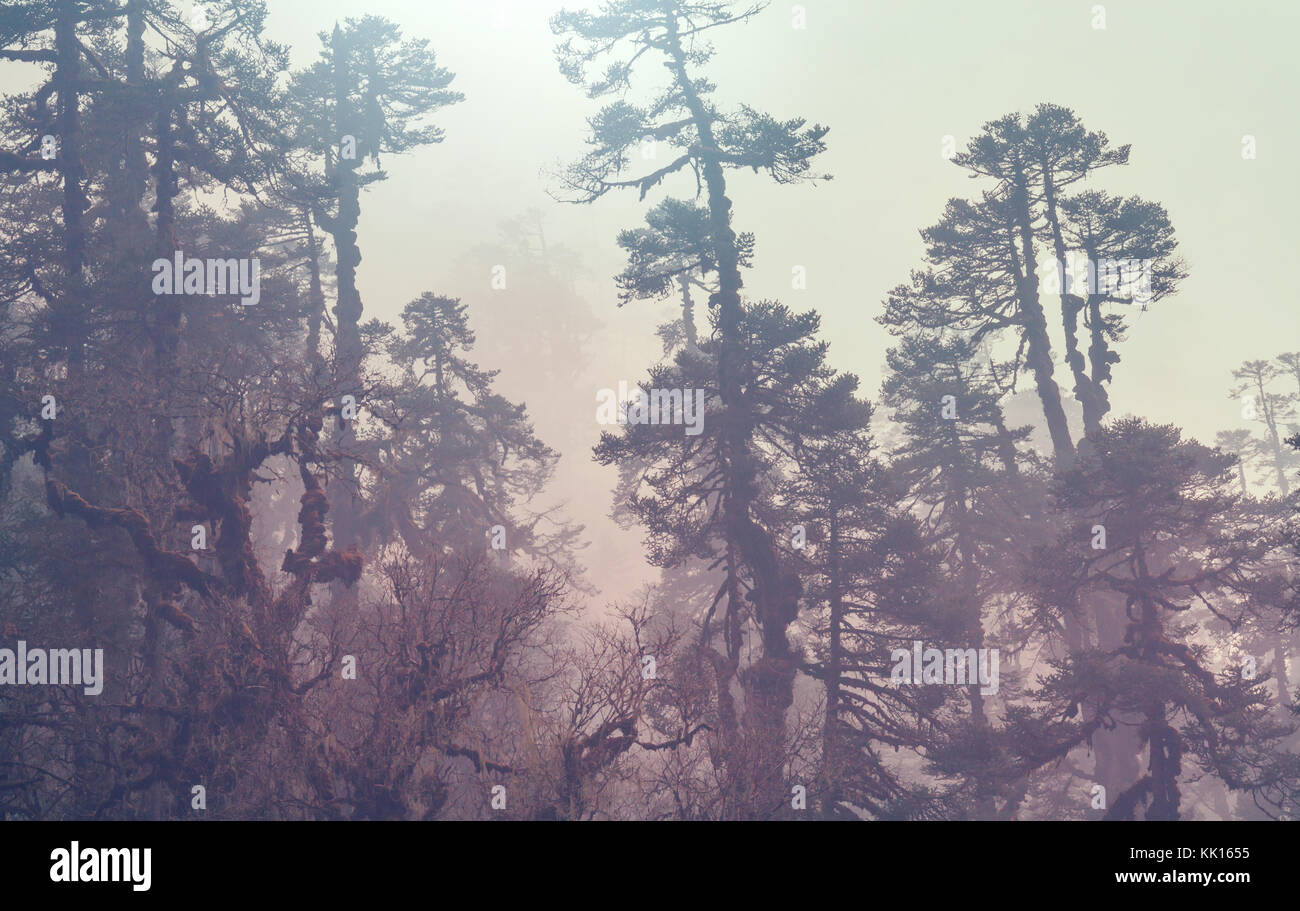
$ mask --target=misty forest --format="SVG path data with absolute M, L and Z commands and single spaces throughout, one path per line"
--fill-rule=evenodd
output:
M 857 302 L 891 337 L 883 358 L 842 359 L 795 267 L 787 301 L 749 294 L 745 277 L 764 260 L 763 219 L 746 217 L 750 187 L 770 187 L 793 219 L 805 194 L 838 192 L 820 156 L 835 144 L 835 125 L 764 102 L 763 83 L 716 85 L 720 39 L 742 44 L 754 19 L 790 14 L 750 0 L 602 0 L 551 18 L 552 62 L 586 110 L 565 147 L 532 151 L 554 205 L 627 213 L 603 299 L 578 295 L 576 254 L 544 233 L 542 212 L 510 222 L 512 258 L 480 251 L 476 292 L 434 286 L 399 301 L 362 262 L 386 237 L 363 213 L 394 162 L 427 145 L 457 143 L 445 112 L 476 105 L 427 36 L 366 10 L 325 22 L 301 69 L 266 32 L 267 0 L 7 0 L 0 9 L 0 62 L 20 69 L 26 89 L 2 96 L 0 140 L 0 819 L 1214 820 L 1300 818 L 1299 584 L 1300 344 L 1269 335 L 1221 384 L 1226 428 L 1213 440 L 1110 404 L 1125 379 L 1125 340 L 1135 317 L 1175 307 L 1192 268 L 1162 200 L 1124 192 L 1131 145 L 1052 97 L 1020 110 L 980 110 L 981 128 L 930 167 L 961 170 L 967 192 L 897 233 L 919 238 L 917 259 L 890 263 L 895 287 Z M 591 578 L 590 542 L 606 533 L 574 518 L 552 487 L 562 462 L 601 472 L 600 508 L 640 543 L 635 594 L 610 599 Z M 642 360 L 592 386 L 583 372 L 595 323 L 634 309 L 664 315 Z M 528 396 L 506 395 L 493 362 L 529 362 Z M 509 306 L 481 303 L 508 286 Z

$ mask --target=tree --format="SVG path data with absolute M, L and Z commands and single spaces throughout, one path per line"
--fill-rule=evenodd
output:
M 1216 434 L 1216 448 L 1220 449 L 1227 453 L 1237 456 L 1238 479 L 1240 483 L 1242 497 L 1250 496 L 1246 471 L 1246 465 L 1252 451 L 1252 437 L 1249 430 L 1240 429 L 1231 431 L 1221 431 Z
M 953 161 L 976 177 L 993 181 L 976 200 L 950 199 L 939 222 L 923 231 L 928 266 L 891 292 L 879 321 L 897 335 L 947 329 L 980 344 L 1012 331 L 1016 348 L 1009 373 L 1012 381 L 1024 368 L 1033 378 L 1049 434 L 1057 471 L 1069 468 L 1077 454 L 1056 378 L 1044 298 L 1054 294 L 1060 298 L 1066 362 L 1074 377 L 1074 395 L 1083 407 L 1083 447 L 1111 408 L 1107 391 L 1113 365 L 1120 360 L 1113 346 L 1123 338 L 1124 319 L 1106 308 L 1137 303 L 1143 307 L 1172 293 L 1185 274 L 1164 208 L 1137 198 L 1117 199 L 1095 190 L 1065 194 L 1098 170 L 1128 163 L 1129 146 L 1112 148 L 1105 134 L 1087 130 L 1069 108 L 1041 103 L 1027 119 L 1016 113 L 988 122 Z M 1065 613 L 1066 637 L 1072 648 L 1082 647 L 1088 621 L 1095 618 L 1095 635 L 1104 648 L 1116 645 L 1124 627 L 1117 606 L 1100 595 L 1088 618 Z M 1124 742 L 1123 732 L 1102 734 L 1097 757 L 1110 785 L 1136 774 L 1134 742 Z M 1080 314 L 1091 334 L 1089 371 L 1079 339 Z
M 1294 462 L 1283 448 L 1281 438 L 1282 424 L 1293 416 L 1288 397 L 1272 392 L 1269 387 L 1282 373 L 1278 367 L 1264 360 L 1246 361 L 1232 373 L 1236 381 L 1230 390 L 1229 397 L 1241 401 L 1243 418 L 1264 424 L 1264 439 L 1252 441 L 1252 454 L 1271 466 L 1279 493 L 1284 497 L 1291 491 L 1285 472 Z
M 1196 638 L 1197 625 L 1215 617 L 1236 630 L 1248 617 L 1277 612 L 1283 586 L 1273 562 L 1276 533 L 1237 513 L 1239 498 L 1232 493 L 1233 458 L 1182 439 L 1178 429 L 1129 418 L 1105 426 L 1089 452 L 1056 485 L 1056 498 L 1071 517 L 1071 526 L 1055 545 L 1043 548 L 1035 560 L 1039 603 L 1044 610 L 1065 610 L 1088 590 L 1105 590 L 1123 597 L 1128 623 L 1122 645 L 1102 653 L 1100 662 L 1075 660 L 1056 686 L 1077 700 L 1092 697 L 1100 705 L 1139 714 L 1142 743 L 1150 749 L 1146 774 L 1112 801 L 1108 818 L 1130 818 L 1143 805 L 1146 819 L 1179 819 L 1182 780 L 1197 773 L 1213 775 L 1230 787 L 1272 804 L 1283 814 L 1295 812 L 1295 758 L 1280 751 L 1279 744 L 1292 728 L 1269 717 L 1263 676 L 1250 680 L 1240 668 L 1220 666 Z M 1105 529 L 1105 548 L 1093 547 L 1097 525 Z
M 1057 462 L 1064 468 L 1073 457 L 1074 445 L 1056 383 L 1043 296 L 1051 293 L 1060 296 L 1067 362 L 1075 381 L 1074 392 L 1083 407 L 1085 435 L 1097 429 L 1110 406 L 1104 387 L 1118 358 L 1111 345 L 1123 337 L 1123 318 L 1103 312 L 1103 305 L 1139 302 L 1143 307 L 1173 292 L 1186 271 L 1174 254 L 1176 244 L 1164 208 L 1135 197 L 1121 200 L 1093 190 L 1066 197 L 1065 191 L 1102 168 L 1128 163 L 1129 146 L 1111 149 L 1104 133 L 1087 131 L 1070 109 L 1041 103 L 1028 119 L 1013 113 L 988 123 L 953 163 L 995 183 L 975 201 L 950 200 L 939 223 L 923 231 L 930 268 L 892 292 L 880 321 L 896 331 L 945 327 L 971 332 L 977 341 L 1012 327 L 1041 401 Z M 1077 333 L 1080 313 L 1091 331 L 1089 375 Z
M 363 305 L 355 273 L 362 259 L 357 235 L 361 189 L 387 176 L 379 167 L 382 154 L 400 154 L 443 139 L 443 130 L 424 121 L 432 112 L 463 100 L 463 95 L 448 88 L 454 75 L 439 66 L 427 39 L 402 40 L 400 28 L 383 18 L 370 15 L 336 24 L 331 34 L 320 33 L 321 60 L 296 75 L 291 89 L 299 129 L 293 143 L 308 156 L 323 162 L 323 172 L 313 172 L 305 161 L 285 176 L 308 203 L 313 218 L 331 235 L 336 258 L 336 376 L 341 390 L 360 390 L 364 352 L 360 330 Z M 337 532 L 346 538 L 356 535 L 352 525 L 356 511 L 339 489 L 340 515 L 336 522 Z M 350 425 L 339 418 L 339 445 L 348 445 Z M 367 159 L 372 167 L 363 171 Z
M 503 514 L 542 485 L 553 454 L 533 438 L 522 409 L 491 393 L 489 377 L 461 356 L 472 340 L 456 302 L 430 296 L 412 309 L 409 333 L 356 331 L 358 361 L 375 358 L 365 389 L 396 374 L 403 379 L 384 388 L 419 420 L 409 439 L 389 430 L 364 453 L 334 446 L 323 434 L 327 416 L 340 413 L 338 359 L 330 370 L 319 350 L 328 284 L 310 210 L 337 216 L 339 194 L 319 196 L 300 159 L 334 137 L 285 136 L 281 124 L 305 124 L 277 82 L 287 52 L 261 37 L 265 6 L 256 0 L 209 3 L 206 24 L 182 19 L 170 3 L 136 0 L 116 4 L 56 0 L 21 4 L 0 18 L 0 56 L 55 71 L 3 105 L 3 178 L 0 352 L 0 516 L 0 630 L 24 639 L 103 646 L 115 668 L 100 701 L 56 686 L 0 697 L 0 815 L 128 818 L 187 815 L 191 785 L 206 783 L 215 817 L 418 815 L 428 762 L 493 763 L 448 734 L 499 724 L 462 706 L 431 736 L 416 708 L 438 711 L 470 694 L 499 698 L 504 676 L 518 666 L 549 680 L 553 670 L 536 654 L 567 594 L 562 568 L 489 566 L 469 555 L 443 555 L 450 567 L 400 607 L 353 593 L 384 581 L 370 559 L 410 556 L 331 542 L 329 488 L 360 455 L 395 451 L 415 495 L 408 512 L 442 531 L 475 519 L 467 498 L 429 496 L 429 463 L 447 455 L 442 492 L 459 489 Z M 401 81 L 431 74 L 392 70 L 424 59 L 416 48 L 368 57 L 357 38 L 365 71 L 356 94 L 372 101 L 362 155 L 437 135 L 406 127 L 409 101 L 438 97 L 440 73 L 408 92 Z M 261 264 L 258 307 L 243 308 L 204 292 L 175 297 L 151 293 L 150 259 L 182 251 L 190 259 L 255 259 Z M 384 675 L 410 671 L 392 645 L 417 634 L 421 607 L 433 609 L 461 651 L 423 701 L 389 688 L 393 679 L 339 676 L 347 656 Z M 375 725 L 373 742 L 357 742 L 353 703 L 337 689 L 350 679 L 357 704 L 379 691 L 378 713 L 401 704 L 402 714 Z M 530 549 L 563 563 L 569 538 L 534 535 Z M 444 384 L 433 396 L 416 380 L 430 361 L 444 368 Z M 44 133 L 58 133 L 57 155 L 41 157 Z M 371 761 L 371 747 L 393 748 L 384 770 Z M 507 520 L 524 540 L 529 522 Z
M 738 675 L 747 692 L 764 682 L 762 664 L 741 667 L 745 640 L 768 635 L 761 621 L 753 631 L 746 620 L 758 609 L 760 587 L 782 578 L 791 588 L 783 593 L 792 610 L 784 625 L 792 624 L 801 589 L 793 558 L 773 548 L 771 559 L 780 572 L 766 575 L 748 569 L 742 545 L 730 536 L 725 506 L 728 494 L 726 425 L 713 419 L 716 405 L 708 405 L 698 434 L 686 433 L 680 423 L 627 423 L 621 433 L 603 432 L 595 455 L 601 464 L 642 465 L 627 493 L 627 507 L 646 528 L 650 561 L 657 566 L 675 567 L 699 557 L 723 573 L 704 615 L 701 640 L 715 676 L 715 696 L 719 701 L 717 729 L 726 746 L 729 797 L 745 813 L 767 815 L 785 803 L 783 790 L 766 787 L 781 767 L 770 756 L 784 743 L 747 713 L 737 713 L 728 685 Z M 747 308 L 743 328 L 747 419 L 753 431 L 762 494 L 751 501 L 756 526 L 769 542 L 787 539 L 795 508 L 780 496 L 783 483 L 798 472 L 798 453 L 865 428 L 870 409 L 855 397 L 857 378 L 836 372 L 825 363 L 827 344 L 814 340 L 819 320 L 815 314 L 792 314 L 784 305 L 758 301 Z M 719 341 L 702 342 L 699 358 L 680 352 L 673 362 L 653 368 L 641 390 L 701 390 L 706 403 L 719 401 L 715 364 Z M 721 638 L 721 651 L 712 650 L 713 636 Z M 713 616 L 719 606 L 724 606 L 715 629 Z
M 511 404 L 491 388 L 497 371 L 485 371 L 466 358 L 476 339 L 468 326 L 467 308 L 459 301 L 426 293 L 403 308 L 401 334 L 383 323 L 368 324 L 365 333 L 384 343 L 388 362 L 400 372 L 400 380 L 377 388 L 372 397 L 372 410 L 383 428 L 382 436 L 363 442 L 368 461 L 375 465 L 376 489 L 368 513 L 370 521 L 390 528 L 377 528 L 381 541 L 396 532 L 412 554 L 423 555 L 446 549 L 464 553 L 484 553 L 495 526 L 500 525 L 510 552 L 548 550 L 546 540 L 535 533 L 536 520 L 528 524 L 513 514 L 518 503 L 527 501 L 544 486 L 558 457 L 534 436 L 523 405 Z M 557 558 L 580 529 L 573 529 L 550 549 Z
M 1018 560 L 1051 526 L 1045 511 L 1042 469 L 1021 451 L 1031 428 L 1007 428 L 1001 402 L 1011 365 L 994 363 L 970 341 L 955 335 L 908 335 L 886 355 L 890 370 L 882 389 L 882 402 L 894 408 L 893 419 L 904 433 L 891 463 L 921 524 L 921 539 L 933 557 L 925 595 L 937 619 L 926 639 L 944 645 L 978 649 L 997 643 L 1003 656 L 1036 646 L 1017 617 L 1025 613 Z M 1029 774 L 1043 762 L 1030 756 L 1019 761 L 1015 741 L 993 716 L 992 701 L 1011 706 L 1015 683 L 1005 675 L 1000 695 L 991 700 L 974 683 L 966 688 L 967 712 L 948 719 L 944 733 L 923 741 L 933 772 L 958 783 L 943 796 L 952 813 L 959 807 L 981 818 L 1010 818 L 1027 795 Z M 1064 632 L 1059 628 L 1043 631 L 1049 641 Z
M 739 244 L 732 228 L 725 169 L 743 167 L 764 171 L 780 184 L 821 178 L 810 170 L 812 158 L 824 148 L 825 126 L 806 127 L 800 119 L 780 121 L 747 105 L 726 116 L 711 102 L 712 84 L 692 72 L 711 58 L 713 51 L 707 40 L 712 29 L 747 21 L 761 10 L 762 4 L 738 5 L 724 0 L 641 2 L 637 0 L 611 0 L 596 13 L 563 11 L 551 21 L 554 32 L 569 36 L 557 49 L 562 71 L 573 83 L 585 83 L 591 98 L 627 91 L 637 62 L 649 53 L 663 58 L 671 83 L 645 108 L 620 100 L 608 104 L 590 120 L 592 149 L 562 177 L 575 202 L 591 202 L 615 189 L 636 189 L 641 198 L 671 175 L 691 168 L 703 179 L 719 285 L 708 301 L 718 315 L 717 387 L 720 405 L 723 492 L 720 501 L 726 539 L 753 580 L 752 598 L 764 656 L 749 674 L 747 722 L 758 740 L 767 743 L 748 791 L 768 802 L 779 792 L 781 772 L 777 745 L 785 741 L 785 711 L 792 704 L 795 663 L 786 631 L 797 615 L 797 581 L 782 571 L 769 535 L 753 517 L 761 473 L 743 378 L 751 368 L 745 361 Z M 672 161 L 641 174 L 629 174 L 629 148 L 648 139 L 675 150 Z M 606 55 L 612 59 L 602 75 L 587 80 L 586 67 Z M 743 609 L 734 586 L 728 612 L 733 618 Z
M 892 646 L 905 641 L 947 641 L 944 618 L 931 599 L 935 551 L 927 547 L 921 527 L 903 506 L 903 493 L 874 454 L 874 445 L 864 425 L 807 447 L 800 455 L 803 470 L 791 482 L 784 498 L 792 505 L 795 532 L 803 531 L 809 540 L 803 547 L 808 622 L 816 636 L 817 660 L 806 670 L 823 683 L 825 701 L 817 795 L 823 816 L 855 818 L 862 811 L 875 817 L 910 814 L 911 786 L 880 755 L 881 747 L 918 749 L 924 742 L 924 727 L 938 718 L 933 692 L 890 684 Z

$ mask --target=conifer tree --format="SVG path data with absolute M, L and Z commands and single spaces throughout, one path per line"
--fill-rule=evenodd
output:
M 1249 618 L 1278 613 L 1283 584 L 1271 559 L 1277 540 L 1275 532 L 1238 513 L 1231 457 L 1183 440 L 1178 429 L 1125 418 L 1104 427 L 1091 451 L 1060 479 L 1055 492 L 1061 508 L 1068 510 L 1072 523 L 1056 544 L 1042 549 L 1036 560 L 1037 601 L 1043 610 L 1064 610 L 1089 591 L 1102 590 L 1123 597 L 1128 620 L 1123 643 L 1101 656 L 1101 662 L 1074 662 L 1054 686 L 1061 692 L 1139 716 L 1141 740 L 1149 753 L 1145 775 L 1111 800 L 1108 818 L 1131 818 L 1142 807 L 1146 819 L 1179 819 L 1182 784 L 1186 777 L 1205 773 L 1286 813 L 1295 812 L 1295 761 L 1278 747 L 1293 728 L 1271 716 L 1263 673 L 1252 679 L 1239 668 L 1218 664 L 1196 640 L 1196 628 L 1214 617 L 1236 629 Z M 1095 547 L 1097 525 L 1104 529 L 1105 547 Z
M 792 703 L 796 663 L 786 631 L 798 613 L 797 579 L 782 569 L 770 535 L 754 517 L 764 471 L 754 424 L 754 389 L 745 387 L 754 365 L 746 361 L 745 310 L 741 300 L 740 247 L 732 224 L 725 170 L 745 167 L 765 172 L 778 184 L 817 179 L 810 160 L 824 148 L 825 126 L 807 127 L 801 118 L 782 121 L 745 104 L 729 115 L 719 110 L 711 98 L 714 86 L 697 72 L 714 54 L 708 35 L 714 29 L 745 22 L 760 11 L 761 4 L 738 4 L 724 0 L 663 0 L 657 3 L 611 0 L 594 12 L 561 12 L 551 22 L 555 33 L 568 36 L 557 49 L 562 71 L 573 83 L 585 84 L 591 98 L 623 93 L 631 86 L 637 61 L 650 54 L 667 66 L 670 80 L 645 107 L 622 100 L 611 101 L 591 121 L 590 151 L 564 174 L 564 183 L 575 202 L 591 202 L 617 189 L 635 189 L 641 199 L 672 175 L 690 169 L 702 177 L 719 284 L 708 303 L 717 313 L 717 392 L 721 407 L 714 422 L 722 424 L 720 509 L 725 540 L 748 577 L 755 624 L 761 632 L 762 657 L 748 673 L 746 722 L 754 741 L 764 743 L 754 768 L 745 770 L 745 796 L 773 806 L 781 789 L 781 744 L 785 742 L 785 713 Z M 664 144 L 672 158 L 641 173 L 632 172 L 629 150 L 646 141 Z M 736 626 L 745 607 L 733 582 L 727 604 L 728 626 Z M 587 68 L 603 57 L 610 60 L 602 74 L 588 77 Z

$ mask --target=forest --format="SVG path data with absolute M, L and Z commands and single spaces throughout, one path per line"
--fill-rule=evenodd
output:
M 920 257 L 891 263 L 893 288 L 858 302 L 891 338 L 880 363 L 843 359 L 796 265 L 786 301 L 747 292 L 746 279 L 764 264 L 764 224 L 746 200 L 771 191 L 793 218 L 805 193 L 838 193 L 824 160 L 838 126 L 765 101 L 763 80 L 724 86 L 717 58 L 761 18 L 791 15 L 760 0 L 599 0 L 552 16 L 550 62 L 590 113 L 569 123 L 570 144 L 535 151 L 554 205 L 625 213 L 607 298 L 577 305 L 572 254 L 527 218 L 513 221 L 515 260 L 476 259 L 483 295 L 432 286 L 399 301 L 372 266 L 386 228 L 362 215 L 405 155 L 459 141 L 444 116 L 477 103 L 429 35 L 367 10 L 320 23 L 303 67 L 267 31 L 273 0 L 6 0 L 0 8 L 0 61 L 27 87 L 0 97 L 0 820 L 1199 820 L 1300 818 L 1300 578 L 1300 345 L 1268 332 L 1222 383 L 1224 430 L 1202 440 L 1162 417 L 1114 409 L 1133 321 L 1175 309 L 1193 270 L 1163 202 L 1130 193 L 1124 171 L 1138 151 L 1057 99 L 978 112 L 983 126 L 926 167 L 960 171 L 967 191 L 897 232 L 920 238 Z M 556 474 L 571 463 L 609 472 L 600 507 L 641 542 L 636 595 L 609 599 L 590 577 L 590 529 L 555 502 Z M 594 320 L 637 309 L 663 315 L 644 359 L 592 386 L 579 370 Z M 548 352 L 525 398 L 506 394 L 494 363 Z M 535 415 L 554 401 L 575 418 L 547 440 Z M 400 187 L 412 197 L 459 176 L 431 171 Z M 491 311 L 479 301 L 508 283 L 515 310 Z

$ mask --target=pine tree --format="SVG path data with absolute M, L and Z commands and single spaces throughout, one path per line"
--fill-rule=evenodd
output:
M 1075 467 L 1063 475 L 1055 491 L 1060 505 L 1070 516 L 1071 526 L 1055 545 L 1043 549 L 1036 559 L 1040 606 L 1046 611 L 1063 610 L 1089 591 L 1107 591 L 1123 597 L 1128 621 L 1123 642 L 1096 661 L 1075 661 L 1053 685 L 1079 702 L 1090 697 L 1099 706 L 1140 716 L 1140 736 L 1149 753 L 1146 775 L 1112 799 L 1108 818 L 1130 818 L 1143 805 L 1146 819 L 1179 819 L 1182 781 L 1197 774 L 1212 774 L 1230 788 L 1279 804 L 1285 814 L 1295 812 L 1294 760 L 1279 750 L 1280 741 L 1294 728 L 1270 718 L 1264 675 L 1251 679 L 1240 668 L 1220 665 L 1196 638 L 1197 627 L 1215 617 L 1235 628 L 1250 618 L 1277 613 L 1282 584 L 1270 562 L 1277 535 L 1238 512 L 1231 457 L 1183 440 L 1178 429 L 1127 418 L 1105 426 Z M 1105 547 L 1097 547 L 1097 525 L 1104 529 Z
M 1277 366 L 1265 360 L 1246 361 L 1232 373 L 1236 381 L 1229 391 L 1229 397 L 1241 401 L 1243 418 L 1263 423 L 1263 437 L 1253 441 L 1252 454 L 1271 468 L 1277 489 L 1284 498 L 1290 493 L 1287 471 L 1296 462 L 1283 447 L 1282 436 L 1286 422 L 1293 417 L 1290 400 L 1286 395 L 1274 392 L 1270 386 L 1283 373 Z
M 427 293 L 403 308 L 401 333 L 375 321 L 363 328 L 366 335 L 381 341 L 390 362 L 400 373 L 400 381 L 378 389 L 373 398 L 374 412 L 387 431 L 370 443 L 379 487 L 369 511 L 373 521 L 391 523 L 413 554 L 424 555 L 445 548 L 468 554 L 486 551 L 493 527 L 500 525 L 511 553 L 546 547 L 545 537 L 515 514 L 515 508 L 542 488 L 552 469 L 557 455 L 534 437 L 524 406 L 510 403 L 491 388 L 497 371 L 484 371 L 467 358 L 476 338 L 468 325 L 467 308 L 460 301 Z
M 321 33 L 321 60 L 296 75 L 291 89 L 299 129 L 292 145 L 311 158 L 284 175 L 310 208 L 313 219 L 332 237 L 335 257 L 336 287 L 335 376 L 341 390 L 361 390 L 364 349 L 360 330 L 363 305 L 356 275 L 362 258 L 357 233 L 361 210 L 361 190 L 386 176 L 379 166 L 383 154 L 400 154 L 443 139 L 443 130 L 426 122 L 431 114 L 464 98 L 448 88 L 454 75 L 439 65 L 427 39 L 403 39 L 398 25 L 371 15 L 337 24 L 329 35 Z M 347 539 L 355 537 L 355 505 L 349 491 L 338 485 L 332 495 L 336 502 L 335 534 Z M 347 447 L 352 439 L 351 424 L 339 419 L 337 445 Z M 345 481 L 351 481 L 356 469 L 345 470 Z
M 646 108 L 621 100 L 609 103 L 591 121 L 591 150 L 562 177 L 574 201 L 591 202 L 616 189 L 636 189 L 641 199 L 671 175 L 691 168 L 703 178 L 719 285 L 708 301 L 717 312 L 717 391 L 722 409 L 714 422 L 722 424 L 721 502 L 725 539 L 750 576 L 755 623 L 761 632 L 763 657 L 748 675 L 746 721 L 755 740 L 765 744 L 743 790 L 766 806 L 774 805 L 781 790 L 782 745 L 785 741 L 785 714 L 792 702 L 796 665 L 786 630 L 798 614 L 797 580 L 782 570 L 770 537 L 754 517 L 763 469 L 752 419 L 754 391 L 744 387 L 753 365 L 746 361 L 745 312 L 741 299 L 740 246 L 731 224 L 732 203 L 727 194 L 726 169 L 746 167 L 765 172 L 779 184 L 817 179 L 810 162 L 824 147 L 825 126 L 806 127 L 802 119 L 780 121 L 747 105 L 726 116 L 711 101 L 713 85 L 694 72 L 712 57 L 709 31 L 749 20 L 762 7 L 715 0 L 647 4 L 634 0 L 611 0 L 594 12 L 561 12 L 551 22 L 554 32 L 568 36 L 558 49 L 562 72 L 574 83 L 585 83 L 591 98 L 625 92 L 631 85 L 635 61 L 647 53 L 660 57 L 670 73 L 670 82 Z M 647 140 L 673 149 L 671 161 L 641 174 L 628 174 L 631 148 Z M 728 625 L 735 625 L 745 606 L 738 599 L 739 587 L 733 584 L 728 601 Z M 587 80 L 586 67 L 603 57 L 612 57 L 603 74 Z

